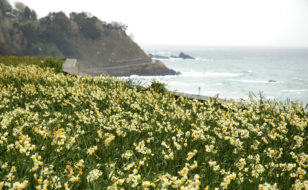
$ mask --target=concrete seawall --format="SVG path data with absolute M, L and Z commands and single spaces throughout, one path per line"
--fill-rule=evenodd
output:
M 80 68 L 80 66 L 78 62 L 77 63 L 77 59 L 66 59 L 62 66 L 62 69 L 64 73 L 74 74 L 77 75 L 81 75 Z

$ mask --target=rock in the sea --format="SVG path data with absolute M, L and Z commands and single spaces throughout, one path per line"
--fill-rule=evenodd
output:
M 132 69 L 131 70 L 129 74 L 129 75 L 133 75 L 148 76 L 157 76 L 174 75 L 179 75 L 180 73 L 175 71 L 172 69 L 167 68 L 163 62 L 159 61 L 155 61 L 154 63 L 148 65 L 142 66 L 141 65 L 142 69 L 141 69 L 136 70 Z
M 182 52 L 179 54 L 179 58 L 186 59 L 195 59 L 195 58 Z
M 173 55 L 169 56 L 171 57 L 155 54 L 149 54 L 149 57 L 156 59 L 166 59 L 175 58 L 190 59 L 195 59 L 195 58 L 189 55 L 182 52 L 177 56 Z
M 149 65 L 144 69 L 144 73 L 141 73 L 141 75 L 151 75 L 149 76 L 153 75 L 157 76 L 174 75 L 178 75 L 182 73 L 180 73 L 175 71 L 175 70 L 167 68 L 164 63 L 160 61 L 156 61 L 154 64 L 150 65 Z
M 267 81 L 270 83 L 276 83 L 278 81 L 272 80 Z

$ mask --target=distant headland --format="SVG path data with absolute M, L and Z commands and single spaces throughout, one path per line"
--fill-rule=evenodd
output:
M 21 3 L 17 3 L 14 8 L 5 0 L 0 0 L 0 55 L 39 56 L 46 57 L 50 56 L 57 57 L 77 58 L 82 71 L 97 75 L 102 74 L 121 76 L 125 76 L 134 74 L 143 75 L 174 75 L 178 72 L 168 68 L 161 62 L 153 61 L 126 33 L 127 26 L 119 22 L 106 23 L 96 17 L 83 12 L 79 13 L 73 12 L 68 16 L 61 12 L 54 12 L 50 13 L 45 17 L 38 19 L 35 11 L 30 9 L 29 7 Z

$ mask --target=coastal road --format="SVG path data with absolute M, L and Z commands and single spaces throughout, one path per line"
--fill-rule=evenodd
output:
M 150 60 L 146 60 L 142 59 L 144 60 L 138 60 L 122 62 L 119 62 L 114 65 L 110 66 L 106 66 L 97 68 L 92 68 L 85 71 L 88 72 L 93 72 L 97 73 L 101 72 L 105 72 L 109 70 L 122 69 L 124 69 L 137 66 L 143 66 L 152 64 L 152 61 Z

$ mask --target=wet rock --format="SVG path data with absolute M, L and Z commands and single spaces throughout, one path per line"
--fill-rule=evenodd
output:
M 274 80 L 268 80 L 269 83 L 276 83 L 278 81 Z
M 195 59 L 195 58 L 182 52 L 181 52 L 178 57 L 184 59 Z

